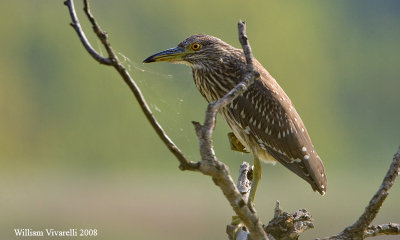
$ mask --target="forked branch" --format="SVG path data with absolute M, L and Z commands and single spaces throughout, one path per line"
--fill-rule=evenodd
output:
M 90 11 L 88 0 L 83 0 L 84 4 L 84 12 L 88 17 L 92 25 L 93 30 L 98 37 L 108 53 L 107 58 L 98 53 L 90 44 L 79 22 L 75 9 L 73 0 L 68 0 L 63 3 L 68 7 L 72 22 L 71 25 L 77 33 L 80 40 L 87 51 L 94 59 L 100 63 L 114 67 L 131 90 L 134 95 L 147 119 L 155 131 L 163 142 L 179 161 L 181 170 L 182 169 L 194 170 L 198 168 L 198 164 L 195 163 L 188 160 L 181 151 L 165 132 L 161 125 L 157 121 L 144 98 L 143 94 L 129 73 L 120 61 L 112 48 L 107 35 L 100 27 Z

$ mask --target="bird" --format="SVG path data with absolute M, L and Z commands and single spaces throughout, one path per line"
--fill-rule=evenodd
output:
M 254 202 L 256 190 L 261 177 L 261 162 L 274 163 L 278 162 L 309 183 L 314 191 L 324 195 L 327 189 L 327 180 L 324 166 L 312 143 L 306 128 L 291 100 L 267 70 L 254 58 L 252 63 L 260 75 L 243 93 L 238 96 L 229 104 L 219 111 L 233 132 L 228 134 L 232 149 L 242 152 L 249 152 L 254 156 L 253 179 L 248 202 Z M 248 71 L 244 54 L 242 49 L 238 49 L 216 37 L 204 34 L 196 34 L 187 38 L 174 47 L 155 54 L 145 59 L 142 63 L 161 62 L 166 62 L 186 65 L 191 67 L 195 85 L 201 94 L 209 103 L 220 99 L 241 82 Z

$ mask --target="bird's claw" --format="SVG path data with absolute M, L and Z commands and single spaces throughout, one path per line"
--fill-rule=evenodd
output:
M 228 138 L 230 143 L 231 150 L 240 152 L 245 153 L 249 153 L 249 152 L 243 145 L 236 136 L 235 136 L 233 132 L 229 132 L 228 134 Z

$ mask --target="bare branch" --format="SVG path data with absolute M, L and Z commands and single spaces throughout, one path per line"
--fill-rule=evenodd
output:
M 160 138 L 168 148 L 180 162 L 180 169 L 185 170 L 196 170 L 199 166 L 199 164 L 190 161 L 185 157 L 181 151 L 165 132 L 154 116 L 143 96 L 139 88 L 126 69 L 117 58 L 109 42 L 108 37 L 101 29 L 90 12 L 88 1 L 84 0 L 85 12 L 89 19 L 95 32 L 107 50 L 108 58 L 103 57 L 95 51 L 87 39 L 79 23 L 79 20 L 75 11 L 73 0 L 68 0 L 63 3 L 68 7 L 72 21 L 71 25 L 72 25 L 85 48 L 94 59 L 100 63 L 113 66 L 119 73 L 134 95 L 149 122 Z
M 396 179 L 399 174 L 400 166 L 400 146 L 398 150 L 394 157 L 392 163 L 378 190 L 372 198 L 366 208 L 364 212 L 354 224 L 346 228 L 342 232 L 335 236 L 324 238 L 324 240 L 347 239 L 363 239 L 367 237 L 372 237 L 374 232 L 381 233 L 383 234 L 386 231 L 380 230 L 376 227 L 381 226 L 385 226 L 387 225 L 369 226 L 374 219 L 377 215 L 384 201 L 388 195 L 390 189 L 393 185 Z M 390 234 L 400 234 L 399 231 L 391 231 Z M 394 226 L 398 227 L 398 224 L 391 224 Z M 372 229 L 372 235 L 370 232 Z M 392 230 L 394 228 L 389 228 Z
M 375 218 L 379 211 L 384 201 L 388 195 L 390 189 L 393 185 L 399 173 L 400 165 L 400 146 L 398 151 L 395 155 L 391 165 L 381 185 L 378 190 L 372 198 L 369 203 L 364 212 L 356 222 L 345 231 L 360 231 L 365 231 L 367 228 Z

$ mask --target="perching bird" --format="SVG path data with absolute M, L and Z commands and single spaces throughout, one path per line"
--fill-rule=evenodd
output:
M 254 156 L 254 164 L 253 183 L 248 201 L 254 201 L 255 194 L 258 182 L 261 177 L 261 167 L 260 160 L 267 162 L 279 162 L 309 183 L 314 191 L 325 194 L 327 187 L 327 182 L 323 164 L 312 143 L 305 127 L 300 117 L 289 98 L 276 81 L 258 61 L 254 58 L 254 65 L 260 76 L 248 89 L 220 111 L 232 130 L 231 139 L 231 146 L 239 151 L 250 151 Z M 202 95 L 209 103 L 222 97 L 242 81 L 247 71 L 245 58 L 242 50 L 235 48 L 215 37 L 207 35 L 192 35 L 173 48 L 154 54 L 143 61 L 144 63 L 157 62 L 166 62 L 186 64 L 191 67 L 195 84 Z

